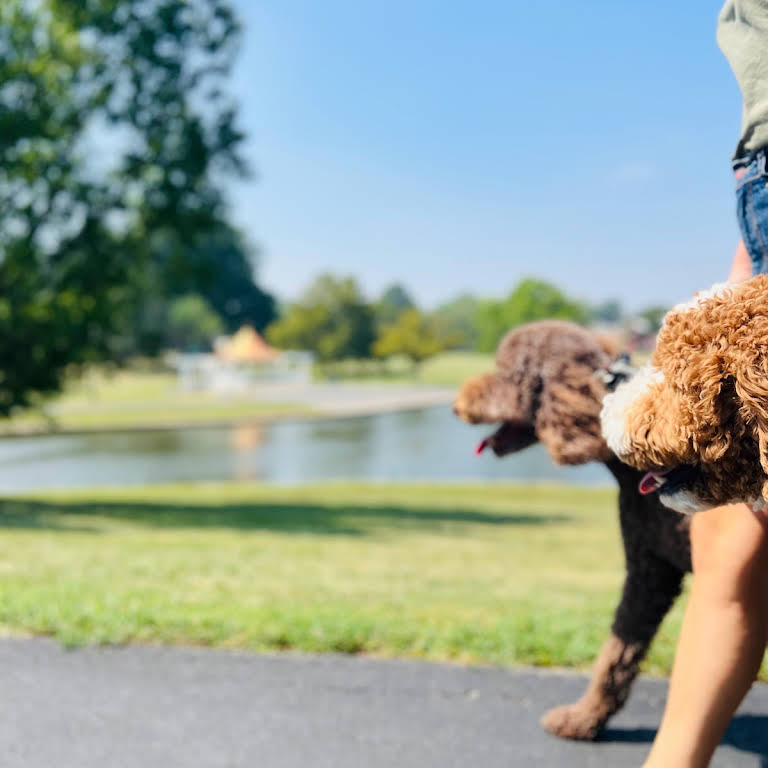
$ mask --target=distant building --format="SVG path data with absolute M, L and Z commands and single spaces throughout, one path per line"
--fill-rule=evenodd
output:
M 269 345 L 257 331 L 250 326 L 242 326 L 232 337 L 222 336 L 217 338 L 214 343 L 214 353 L 217 358 L 225 363 L 262 365 L 274 363 L 281 355 L 281 351 Z
M 260 384 L 273 382 L 306 383 L 311 380 L 315 356 L 311 352 L 297 351 L 282 351 L 272 347 L 251 326 L 244 326 L 231 337 L 222 336 L 215 340 L 213 354 L 176 353 L 170 363 L 177 371 L 180 388 L 184 390 L 199 390 L 225 392 L 246 391 Z

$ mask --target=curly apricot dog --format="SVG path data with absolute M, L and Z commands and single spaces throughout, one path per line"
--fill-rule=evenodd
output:
M 608 449 L 601 435 L 599 415 L 606 386 L 598 372 L 611 366 L 612 356 L 594 335 L 573 324 L 553 321 L 529 324 L 507 334 L 497 350 L 497 372 L 469 380 L 458 394 L 454 411 L 468 423 L 500 423 L 499 428 L 478 447 L 492 449 L 499 457 L 541 441 L 556 464 L 580 464 L 592 461 L 604 462 L 619 484 L 619 518 L 626 559 L 626 574 L 622 595 L 615 612 L 611 634 L 599 653 L 587 691 L 578 702 L 551 710 L 542 718 L 543 727 L 562 738 L 594 739 L 612 716 L 624 705 L 641 662 L 660 623 L 679 594 L 684 573 L 690 570 L 688 518 L 663 508 L 657 495 L 641 495 L 637 488 L 643 473 L 620 462 Z
M 609 446 L 623 461 L 647 472 L 640 484 L 641 493 L 657 493 L 664 505 L 685 514 L 742 500 L 762 508 L 768 500 L 768 276 L 762 274 L 740 284 L 721 284 L 667 313 L 651 362 L 605 398 L 602 416 L 603 433 Z

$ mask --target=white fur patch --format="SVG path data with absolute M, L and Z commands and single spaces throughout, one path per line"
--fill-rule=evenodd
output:
M 626 428 L 627 415 L 636 401 L 646 393 L 652 385 L 663 382 L 664 376 L 660 369 L 647 365 L 640 368 L 633 377 L 619 385 L 614 392 L 607 394 L 604 398 L 600 416 L 602 434 L 609 448 L 619 457 L 625 456 L 630 452 L 631 444 Z
M 727 292 L 733 288 L 733 284 L 725 283 L 717 283 L 710 288 L 696 293 L 693 298 L 685 302 L 679 303 L 669 310 L 665 318 L 672 314 L 682 312 L 686 312 L 697 309 L 705 300 L 724 296 Z
M 680 490 L 670 494 L 660 494 L 660 499 L 663 505 L 677 512 L 687 515 L 692 515 L 707 508 L 707 505 L 703 504 L 694 494 L 688 491 Z

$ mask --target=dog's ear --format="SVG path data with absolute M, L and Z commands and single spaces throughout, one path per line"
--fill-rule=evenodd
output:
M 768 476 L 768 385 L 765 373 L 748 364 L 737 373 L 734 387 L 740 403 L 740 410 L 741 416 L 747 426 L 752 428 L 757 439 L 760 463 L 764 473 Z M 768 501 L 768 480 L 762 490 L 764 499 Z
M 723 457 L 737 437 L 734 431 L 733 419 L 736 409 L 733 380 L 725 376 L 720 355 L 714 353 L 709 346 L 687 344 L 681 350 L 680 339 L 687 339 L 697 332 L 697 327 L 690 317 L 690 313 L 674 313 L 668 316 L 660 333 L 658 345 L 652 362 L 663 370 L 666 380 L 674 383 L 684 413 L 677 417 L 678 422 L 683 424 L 695 456 L 707 463 L 714 463 Z
M 621 447 L 616 447 L 622 461 L 638 469 L 648 470 L 653 468 L 700 462 L 701 458 L 694 444 L 696 437 L 695 421 L 689 417 L 690 406 L 687 398 L 664 379 L 645 381 L 645 388 L 629 403 L 624 403 L 624 410 L 608 409 L 614 411 L 608 414 L 603 413 L 604 425 L 618 418 L 623 422 L 623 435 L 620 439 Z M 646 369 L 647 375 L 655 375 Z M 611 416 L 606 423 L 606 415 Z
M 619 341 L 614 336 L 603 333 L 596 333 L 595 337 L 600 348 L 612 359 L 619 357 L 622 351 L 622 347 Z
M 727 452 L 735 438 L 733 418 L 736 408 L 733 386 L 731 380 L 723 380 L 720 374 L 702 378 L 700 385 L 687 391 L 687 400 L 691 407 L 695 430 L 693 439 L 694 448 L 705 463 L 713 463 L 721 459 Z
M 529 404 L 530 394 L 507 377 L 497 374 L 487 374 L 470 379 L 462 385 L 454 404 L 454 411 L 464 421 L 472 424 L 479 423 L 496 423 L 506 421 L 513 421 L 524 423 L 532 421 Z
M 542 385 L 535 422 L 536 432 L 554 462 L 563 465 L 583 464 L 592 461 L 604 461 L 611 455 L 601 434 L 599 416 L 602 398 L 605 392 L 603 383 L 591 367 L 572 363 L 559 370 L 556 375 L 548 376 Z

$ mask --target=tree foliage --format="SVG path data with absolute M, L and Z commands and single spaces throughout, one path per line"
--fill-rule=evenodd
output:
M 477 316 L 478 348 L 482 351 L 490 352 L 495 350 L 497 343 L 507 331 L 524 323 L 547 319 L 558 319 L 585 322 L 588 315 L 586 307 L 581 303 L 569 298 L 555 286 L 545 281 L 532 278 L 527 278 L 520 282 L 513 290 L 507 298 L 501 301 L 485 301 L 479 308 Z
M 343 359 L 369 357 L 375 334 L 374 314 L 371 308 L 365 301 L 354 278 L 336 278 L 328 274 L 319 276 L 299 301 L 288 309 L 282 318 L 267 329 L 267 339 L 280 348 L 308 350 L 314 352 L 322 363 Z
M 636 315 L 647 323 L 647 331 L 653 333 L 657 333 L 661 327 L 665 316 L 669 310 L 669 307 L 657 305 L 647 308 Z
M 463 294 L 437 307 L 432 316 L 437 332 L 445 349 L 475 349 L 478 343 L 478 315 L 482 302 L 477 298 L 468 294 Z
M 248 244 L 242 234 L 229 225 L 221 225 L 211 230 L 204 232 L 187 254 L 183 268 L 176 272 L 173 282 L 168 287 L 168 294 L 174 296 L 190 291 L 203 296 L 222 319 L 226 330 L 231 333 L 248 324 L 261 333 L 276 317 L 275 299 L 259 287 L 256 281 L 257 255 L 256 249 Z
M 385 358 L 397 355 L 406 356 L 415 366 L 438 353 L 444 348 L 434 321 L 421 313 L 418 309 L 412 308 L 402 312 L 396 321 L 382 330 L 373 347 L 374 354 L 378 357 Z
M 219 186 L 222 176 L 246 171 L 238 152 L 242 137 L 236 126 L 236 110 L 221 87 L 238 43 L 239 27 L 226 0 L 5 0 L 0 7 L 0 331 L 5 341 L 0 348 L 0 414 L 28 400 L 30 393 L 55 390 L 68 366 L 114 353 L 115 330 L 124 322 L 139 291 L 131 291 L 157 242 L 169 243 L 180 259 L 203 234 L 221 222 L 225 213 Z M 92 152 L 97 143 L 110 151 Z
M 105 350 L 112 302 L 126 273 L 126 253 L 104 224 L 105 192 L 84 182 L 77 144 L 85 128 L 84 109 L 89 97 L 73 86 L 78 74 L 87 64 L 89 58 L 71 29 L 47 16 L 38 17 L 23 0 L 10 0 L 0 6 L 0 298 L 0 413 L 7 413 L 14 405 L 24 402 L 29 391 L 55 389 L 61 371 L 72 362 L 82 361 Z
M 260 288 L 255 280 L 255 253 L 237 230 L 227 224 L 221 224 L 208 231 L 202 232 L 193 243 L 180 250 L 175 248 L 174 240 L 159 238 L 133 285 L 136 296 L 134 311 L 126 320 L 122 335 L 122 355 L 139 354 L 152 356 L 174 343 L 168 334 L 167 318 L 171 303 L 178 298 L 192 294 L 201 296 L 222 321 L 223 330 L 232 333 L 247 324 L 261 332 L 276 317 L 275 300 Z
M 383 327 L 395 323 L 403 312 L 416 307 L 415 303 L 405 287 L 402 284 L 396 283 L 388 287 L 374 306 L 376 321 L 378 327 Z
M 617 324 L 622 320 L 623 312 L 621 304 L 618 300 L 613 299 L 604 301 L 589 309 L 589 318 L 590 322 L 596 323 Z
M 174 300 L 170 305 L 168 312 L 168 338 L 170 345 L 177 349 L 186 350 L 200 350 L 209 348 L 214 338 L 223 332 L 224 327 L 221 319 L 204 298 L 198 295 L 191 294 Z

